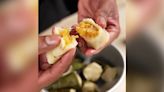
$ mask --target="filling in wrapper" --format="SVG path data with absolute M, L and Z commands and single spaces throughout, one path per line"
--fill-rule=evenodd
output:
M 76 38 L 79 36 L 70 35 L 70 31 L 72 31 L 68 28 L 55 28 L 55 34 L 56 34 L 61 37 L 61 41 L 59 45 L 51 51 L 49 51 L 46 55 L 47 60 L 49 64 L 54 64 L 59 58 L 60 60 L 60 57 L 66 53 L 68 51 L 73 48 L 76 48 L 77 44 L 78 44 L 76 40 Z
M 89 19 L 84 19 L 76 26 L 76 30 L 77 32 L 80 36 L 81 37 L 85 40 L 88 46 L 95 49 L 98 49 L 104 46 L 109 40 L 109 33 L 104 29 L 97 24 L 91 19 L 87 18 Z

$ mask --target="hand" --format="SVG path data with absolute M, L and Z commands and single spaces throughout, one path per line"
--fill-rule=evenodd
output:
M 102 28 L 106 29 L 107 32 L 108 30 L 110 37 L 109 42 L 104 46 L 101 48 L 97 50 L 89 48 L 84 48 L 87 47 L 82 45 L 80 48 L 86 51 L 83 51 L 85 55 L 89 56 L 95 54 L 99 52 L 108 45 L 112 43 L 111 42 L 117 38 L 120 32 L 119 19 L 118 8 L 117 10 L 116 0 L 79 0 L 78 7 L 78 21 L 80 21 L 85 18 L 90 18 L 94 19 L 96 23 L 100 25 Z
M 38 84 L 40 89 L 46 87 L 57 80 L 58 79 L 59 79 L 62 74 L 68 69 L 75 54 L 76 49 L 72 49 L 69 51 L 64 55 L 63 56 L 58 62 L 53 65 L 49 65 L 48 63 L 43 61 L 44 60 L 39 60 L 40 64 L 40 67 L 43 68 L 39 70 L 39 77 Z M 40 55 L 47 52 L 47 51 L 51 50 L 57 46 L 60 42 L 60 38 L 58 36 L 54 35 L 50 36 L 43 36 L 39 37 L 39 55 Z M 41 61 L 43 62 L 40 62 Z

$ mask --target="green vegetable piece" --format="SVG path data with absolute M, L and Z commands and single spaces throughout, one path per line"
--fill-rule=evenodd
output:
M 73 70 L 78 70 L 84 67 L 84 65 L 81 61 L 80 59 L 74 59 L 73 62 L 72 67 L 73 65 Z
M 49 87 L 54 90 L 55 89 L 69 88 L 79 89 L 82 85 L 82 80 L 80 76 L 75 72 L 73 72 L 61 78 L 56 82 Z

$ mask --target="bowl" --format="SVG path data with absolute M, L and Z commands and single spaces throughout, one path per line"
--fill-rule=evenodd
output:
M 83 58 L 84 60 L 85 58 L 85 63 L 89 63 L 95 60 L 101 61 L 98 63 L 103 63 L 108 65 L 110 66 L 117 67 L 118 71 L 117 76 L 113 83 L 109 83 L 103 84 L 102 83 L 98 81 L 97 83 L 99 87 L 100 91 L 101 92 L 115 92 L 115 90 L 119 88 L 120 86 L 121 88 L 121 84 L 123 77 L 123 75 L 125 71 L 125 67 L 123 59 L 120 53 L 115 47 L 111 45 L 112 46 L 109 46 L 104 49 L 99 53 L 91 57 L 86 57 L 82 54 L 78 52 L 80 51 L 77 52 L 77 55 Z
M 102 64 L 102 63 L 113 67 L 117 67 L 117 71 L 118 70 L 116 78 L 112 82 L 108 83 L 109 82 L 103 83 L 102 84 L 101 80 L 99 80 L 95 83 L 98 85 L 100 92 L 117 92 L 115 91 L 114 90 L 122 86 L 121 83 L 124 76 L 123 76 L 125 71 L 125 67 L 123 59 L 119 51 L 113 46 L 108 46 L 99 53 L 91 57 L 87 57 L 81 53 L 80 52 L 78 49 L 76 53 L 76 58 L 79 58 L 84 61 L 85 64 L 91 63 L 91 62 L 96 60 L 97 62 Z M 48 91 L 44 91 L 42 92 L 46 92 Z

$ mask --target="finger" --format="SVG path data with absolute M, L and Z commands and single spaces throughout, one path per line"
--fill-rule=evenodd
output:
M 78 7 L 78 22 L 82 21 L 84 18 L 92 18 L 94 16 L 92 12 L 94 11 L 91 9 L 89 4 L 90 0 L 84 0 L 86 1 L 81 0 L 80 2 L 79 0 Z
M 90 48 L 85 51 L 85 55 L 89 57 L 90 56 L 92 56 L 100 52 L 103 48 L 98 49 L 98 50 Z
M 86 12 L 83 5 L 80 3 L 78 3 L 78 22 L 80 22 L 84 17 L 85 19 L 85 15 L 83 15 L 87 13 Z
M 110 45 L 110 41 L 109 39 L 107 43 L 106 41 L 106 44 L 98 49 L 88 48 L 86 50 L 84 54 L 87 56 L 91 56 L 96 54 L 100 52 L 106 47 L 109 45 Z
M 39 87 L 41 88 L 46 87 L 55 81 L 60 78 L 60 77 L 66 70 L 71 65 L 73 57 L 74 57 L 76 49 L 73 49 L 71 50 L 64 55 L 60 60 L 49 69 L 42 73 L 39 77 Z
M 39 54 L 45 53 L 46 52 L 56 47 L 56 45 L 57 47 L 60 42 L 60 37 L 55 35 L 50 35 L 52 36 L 40 36 L 39 39 Z
M 51 67 L 50 63 L 49 65 L 47 59 L 45 52 L 44 54 L 40 54 L 39 57 L 39 70 L 43 70 L 44 71 Z
M 110 38 L 110 42 L 111 42 L 116 39 L 119 35 L 120 33 L 120 29 L 119 22 L 116 20 L 109 18 L 108 17 L 108 22 L 107 31 L 109 32 Z
M 108 17 L 107 20 L 107 28 L 110 29 L 112 27 L 119 28 L 119 21 L 118 20 L 111 17 Z
M 107 29 L 107 31 L 111 33 L 109 33 L 110 39 L 110 43 L 111 43 L 119 36 L 120 32 L 119 33 L 118 29 L 113 29 L 115 28 L 111 29 Z
M 102 27 L 102 28 L 106 28 L 107 24 L 106 22 L 108 21 L 104 18 L 106 17 L 100 16 L 99 15 L 96 19 L 96 23 Z
M 87 49 L 84 54 L 88 57 L 93 55 L 96 54 L 96 50 L 94 49 Z

